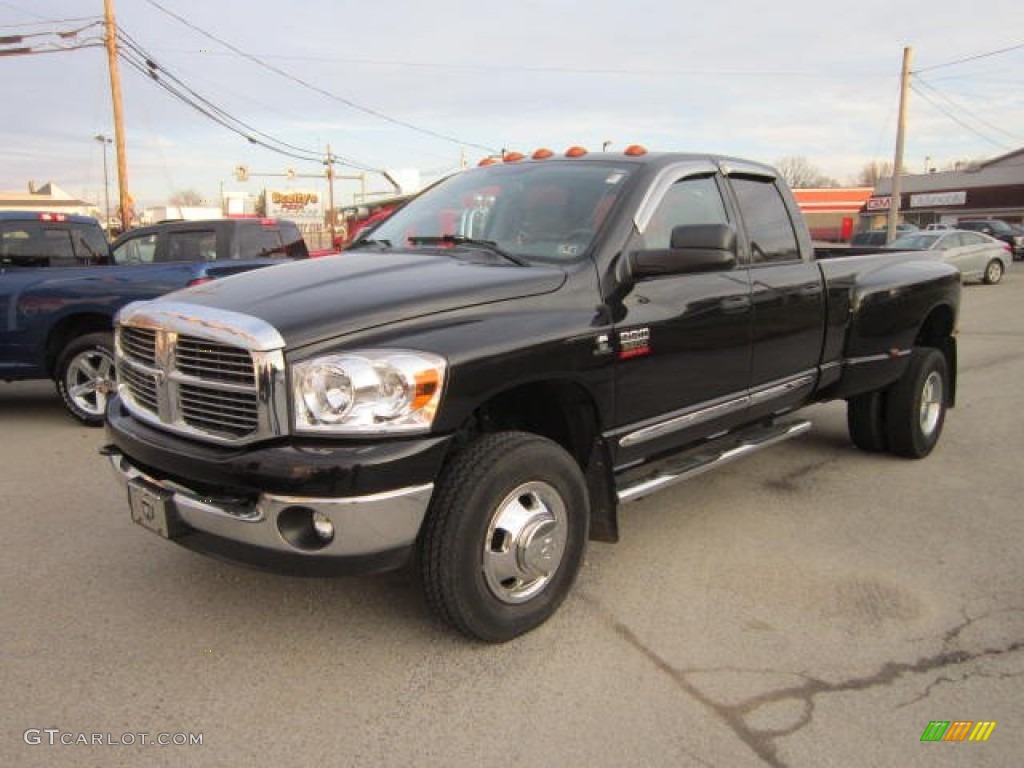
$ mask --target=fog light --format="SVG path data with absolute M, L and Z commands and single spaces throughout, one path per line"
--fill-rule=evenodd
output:
M 326 543 L 334 539 L 335 529 L 333 523 L 327 515 L 320 511 L 314 511 L 312 517 L 312 524 L 314 532 Z

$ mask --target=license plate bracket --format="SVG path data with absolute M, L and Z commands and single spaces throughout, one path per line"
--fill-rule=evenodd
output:
M 133 522 L 154 533 L 168 539 L 178 538 L 185 532 L 186 526 L 178 514 L 173 502 L 173 494 L 163 489 L 135 478 L 128 483 L 129 503 Z

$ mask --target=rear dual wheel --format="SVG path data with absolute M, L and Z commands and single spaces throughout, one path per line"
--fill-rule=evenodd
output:
M 931 452 L 941 435 L 950 391 L 948 366 L 942 353 L 933 348 L 917 347 L 912 352 L 910 361 L 904 375 L 886 390 L 867 393 L 848 400 L 848 425 L 852 442 L 863 450 L 874 452 L 888 452 L 908 458 L 923 458 Z

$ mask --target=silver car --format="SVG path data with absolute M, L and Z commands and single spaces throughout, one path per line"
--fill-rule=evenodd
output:
M 896 238 L 887 246 L 891 249 L 904 250 L 928 250 L 940 253 L 943 260 L 959 269 L 964 280 L 980 280 L 987 284 L 997 284 L 1013 260 L 1011 249 L 1008 245 L 990 236 L 977 232 L 961 230 L 939 230 L 907 233 Z

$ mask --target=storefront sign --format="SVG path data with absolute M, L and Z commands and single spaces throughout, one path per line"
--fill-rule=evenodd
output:
M 872 197 L 867 200 L 865 205 L 867 211 L 885 211 L 889 210 L 891 202 L 891 196 L 885 196 L 883 197 Z
M 966 202 L 966 191 L 950 191 L 945 192 L 914 194 L 910 196 L 910 207 L 915 208 L 953 206 L 963 206 Z
M 318 193 L 314 192 L 291 190 L 268 190 L 266 192 L 266 202 L 267 216 L 273 218 L 282 218 L 300 222 L 321 222 L 323 218 L 323 210 Z

